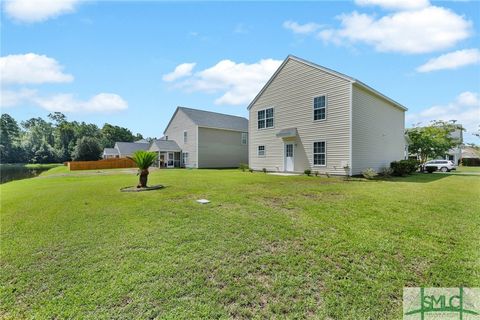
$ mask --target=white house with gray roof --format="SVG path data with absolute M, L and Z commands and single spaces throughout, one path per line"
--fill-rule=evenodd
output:
M 102 156 L 104 159 L 113 158 L 122 158 L 132 156 L 135 151 L 142 150 L 148 150 L 150 146 L 149 142 L 145 140 L 141 140 L 134 142 L 116 142 L 113 148 L 104 148 Z
M 156 140 L 158 142 L 164 143 L 174 141 L 181 152 L 173 150 L 165 153 L 159 153 L 159 163 L 163 163 L 169 165 L 179 163 L 183 166 L 191 168 L 225 168 L 238 167 L 240 163 L 248 163 L 248 120 L 242 117 L 195 109 L 183 107 L 177 107 L 164 132 L 163 140 Z M 156 147 L 152 144 L 150 150 L 154 151 Z
M 356 79 L 305 60 L 289 55 L 248 107 L 249 113 L 249 166 L 256 170 L 266 169 L 270 171 L 295 172 L 302 172 L 307 169 L 321 173 L 327 173 L 343 175 L 356 175 L 368 168 L 379 170 L 384 167 L 388 167 L 391 161 L 403 159 L 405 146 L 404 133 L 404 119 L 406 108 L 402 105 Z

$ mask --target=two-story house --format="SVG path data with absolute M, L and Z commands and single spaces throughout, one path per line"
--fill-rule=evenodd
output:
M 184 166 L 188 168 L 229 168 L 238 167 L 240 163 L 248 163 L 248 120 L 242 117 L 183 107 L 177 107 L 165 130 L 163 139 L 152 143 L 150 151 L 159 152 L 159 163 L 164 164 L 168 167 Z M 168 143 L 170 141 L 175 143 Z
M 390 162 L 404 158 L 404 125 L 405 107 L 363 83 L 355 79 L 335 71 L 293 56 L 288 56 L 248 107 L 249 113 L 249 164 L 252 169 L 287 172 L 302 172 L 307 169 L 321 173 L 327 173 L 343 175 L 356 175 L 368 168 L 379 170 L 389 166 Z

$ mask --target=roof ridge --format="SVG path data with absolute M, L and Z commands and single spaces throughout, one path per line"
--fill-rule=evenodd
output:
M 214 111 L 210 111 L 206 110 L 192 108 L 190 107 L 178 106 L 179 109 L 186 109 L 190 110 L 203 112 L 216 114 L 225 116 L 234 117 L 240 118 L 248 120 L 246 117 L 239 116 L 235 115 L 227 114 Z

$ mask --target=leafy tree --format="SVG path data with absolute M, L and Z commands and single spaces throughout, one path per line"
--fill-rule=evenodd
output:
M 53 147 L 45 141 L 41 141 L 43 142 L 39 145 L 34 147 L 32 151 L 33 156 L 30 160 L 30 162 L 37 163 L 54 163 L 58 161 L 58 159 L 55 151 Z
M 425 163 L 429 158 L 442 157 L 450 149 L 458 145 L 459 141 L 451 137 L 451 133 L 457 130 L 463 130 L 457 125 L 451 122 L 439 121 L 433 121 L 430 126 L 422 127 L 417 127 L 407 130 L 407 136 L 410 141 L 409 148 L 410 153 L 417 154 L 419 157 L 421 163 Z
M 7 114 L 2 114 L 0 118 L 0 158 L 2 162 L 10 163 L 13 162 L 19 162 L 23 160 L 23 156 L 22 151 L 19 145 L 21 136 L 21 131 L 16 120 Z
M 107 123 L 101 128 L 103 147 L 114 147 L 115 142 L 119 141 L 124 142 L 132 142 L 137 140 L 138 136 L 133 135 L 133 134 L 129 129 L 118 126 L 111 125 Z
M 99 143 L 96 138 L 90 137 L 83 137 L 78 140 L 75 149 L 73 153 L 73 160 L 84 161 L 96 160 L 100 159 L 102 149 Z
M 148 169 L 154 162 L 157 156 L 156 152 L 151 152 L 140 150 L 134 153 L 132 158 L 131 159 L 136 163 L 138 168 L 139 168 L 139 183 L 136 188 L 146 188 L 147 186 L 148 177 L 149 173 Z

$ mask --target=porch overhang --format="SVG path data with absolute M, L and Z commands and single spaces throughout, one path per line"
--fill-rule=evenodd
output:
M 297 128 L 286 128 L 288 129 L 283 129 L 279 131 L 276 135 L 276 137 L 284 139 L 287 138 L 293 138 L 298 136 Z

